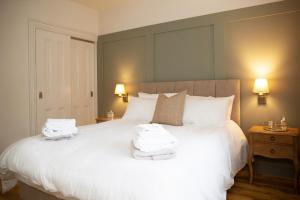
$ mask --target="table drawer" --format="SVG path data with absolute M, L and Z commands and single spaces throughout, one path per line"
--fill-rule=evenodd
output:
M 254 134 L 253 136 L 254 142 L 263 142 L 268 143 L 285 144 L 292 145 L 293 143 L 293 137 L 289 136 L 279 136 L 263 134 Z
M 293 150 L 293 146 L 287 145 L 268 144 L 260 143 L 255 143 L 253 147 L 253 151 L 254 155 L 259 155 L 272 158 L 282 158 L 293 159 L 293 154 L 294 156 Z

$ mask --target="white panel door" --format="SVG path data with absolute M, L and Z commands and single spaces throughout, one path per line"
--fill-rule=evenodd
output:
M 95 123 L 95 103 L 94 105 L 95 97 L 94 89 L 95 57 L 95 44 L 83 41 L 76 40 L 72 39 L 71 42 L 71 95 L 71 112 L 72 117 L 76 118 L 78 125 L 83 125 L 93 123 Z
M 71 83 L 70 62 L 70 37 L 68 36 L 38 29 L 36 32 L 36 64 L 37 80 L 36 84 L 37 98 L 37 113 L 36 126 L 37 134 L 41 133 L 41 129 L 47 117 L 48 118 L 67 118 L 71 116 L 71 102 L 70 87 Z

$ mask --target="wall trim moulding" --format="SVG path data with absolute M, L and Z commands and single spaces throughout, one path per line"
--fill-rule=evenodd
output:
M 179 28 L 179 27 L 168 28 L 168 29 L 160 31 L 155 31 L 152 33 L 153 47 L 153 80 L 156 81 L 160 81 L 162 80 L 157 80 L 157 77 L 155 76 L 157 69 L 156 62 L 156 58 L 155 51 L 157 47 L 157 41 L 158 37 L 164 34 L 168 34 L 185 31 L 194 30 L 204 28 L 209 28 L 209 39 L 211 50 L 210 48 L 211 54 L 211 69 L 212 77 L 209 78 L 214 79 L 215 79 L 215 50 L 214 33 L 215 25 L 213 24 L 201 24 L 203 23 L 195 25 L 190 25 Z
M 282 15 L 292 14 L 300 12 L 300 10 L 298 9 L 296 10 L 288 11 L 280 12 L 276 12 L 271 14 L 267 14 L 259 16 L 251 17 L 246 17 L 239 19 L 230 20 L 227 22 L 228 24 L 233 23 L 247 21 L 251 20 L 255 20 L 259 19 L 264 18 L 275 16 Z

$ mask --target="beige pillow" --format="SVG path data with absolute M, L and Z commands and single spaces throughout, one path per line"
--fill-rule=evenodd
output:
M 152 123 L 158 123 L 172 125 L 178 126 L 182 126 L 183 125 L 182 120 L 184 111 L 186 92 L 187 91 L 183 91 L 173 96 L 169 97 L 163 94 L 159 94 L 157 101 L 154 115 L 152 121 Z

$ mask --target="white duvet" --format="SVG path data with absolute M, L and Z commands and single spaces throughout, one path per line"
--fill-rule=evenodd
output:
M 224 127 L 212 127 L 184 126 L 180 127 L 168 126 L 163 126 L 179 140 L 180 144 L 175 159 L 157 161 L 147 160 L 136 160 L 131 157 L 130 146 L 134 133 L 134 126 L 145 122 L 139 121 L 115 120 L 109 122 L 79 127 L 79 134 L 74 138 L 69 140 L 53 141 L 45 140 L 40 135 L 22 140 L 10 146 L 0 157 L 0 168 L 7 169 L 14 172 L 24 179 L 29 180 L 32 184 L 40 186 L 45 190 L 61 194 L 66 198 L 70 197 L 87 200 L 212 200 L 226 200 L 226 191 L 233 185 L 233 176 L 245 165 L 247 141 L 239 126 L 232 121 L 228 121 Z

